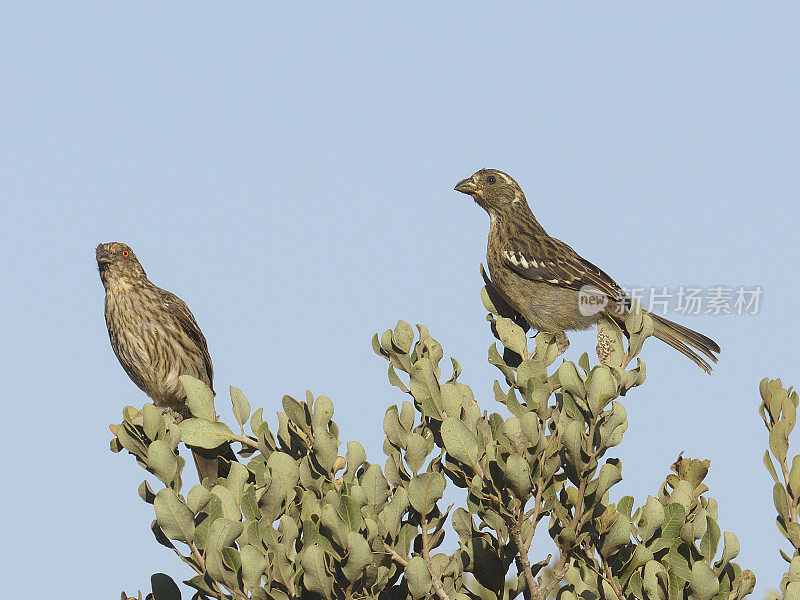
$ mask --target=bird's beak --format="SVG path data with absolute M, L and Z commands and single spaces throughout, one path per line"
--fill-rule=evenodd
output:
M 104 249 L 99 246 L 96 250 L 96 258 L 97 262 L 103 264 L 111 262 L 111 253 Z
M 468 195 L 473 195 L 477 190 L 477 185 L 474 180 L 472 176 L 459 182 L 454 188 L 455 190 Z

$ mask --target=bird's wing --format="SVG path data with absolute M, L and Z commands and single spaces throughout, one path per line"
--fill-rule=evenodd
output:
M 522 277 L 535 281 L 544 282 L 563 287 L 578 290 L 587 285 L 593 286 L 613 299 L 624 297 L 624 292 L 616 282 L 601 269 L 578 255 L 570 246 L 554 238 L 530 240 L 512 240 L 506 243 L 501 250 L 501 256 L 506 265 Z
M 206 340 L 192 313 L 185 302 L 172 293 L 161 289 L 163 302 L 175 319 L 178 325 L 197 346 L 203 357 L 204 366 L 208 379 L 209 387 L 213 390 L 213 367 Z

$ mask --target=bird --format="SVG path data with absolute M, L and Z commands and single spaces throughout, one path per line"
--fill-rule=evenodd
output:
M 105 290 L 105 319 L 112 348 L 122 367 L 133 382 L 152 399 L 156 406 L 174 414 L 179 420 L 189 416 L 186 393 L 179 379 L 180 375 L 189 375 L 205 383 L 213 391 L 213 367 L 206 340 L 187 304 L 174 294 L 158 287 L 151 282 L 130 246 L 120 242 L 100 243 L 96 248 L 96 259 L 101 280 Z M 219 458 L 234 462 L 236 458 L 230 445 L 225 444 L 213 450 L 191 449 L 201 483 L 207 476 L 213 486 L 219 477 L 227 475 L 229 464 Z
M 484 168 L 458 183 L 454 189 L 469 196 L 490 215 L 490 224 L 487 248 L 487 260 L 492 283 L 503 299 L 524 318 L 528 325 L 539 331 L 554 334 L 560 350 L 565 350 L 569 343 L 564 331 L 585 330 L 598 322 L 604 313 L 624 327 L 624 316 L 632 301 L 617 283 L 601 269 L 582 257 L 566 243 L 549 235 L 536 219 L 519 184 L 509 175 L 499 170 Z M 704 335 L 653 313 L 649 313 L 653 320 L 655 336 L 692 360 L 709 375 L 721 349 L 716 342 Z M 579 304 L 583 297 L 594 297 L 594 309 L 587 309 Z

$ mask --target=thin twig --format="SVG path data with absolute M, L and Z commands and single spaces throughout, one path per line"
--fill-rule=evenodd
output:
M 197 572 L 202 575 L 206 572 L 206 568 L 205 561 L 202 555 L 199 551 L 194 542 L 189 542 L 189 546 L 194 557 L 201 569 L 203 569 Z M 240 590 L 232 588 L 223 582 L 219 581 L 218 583 L 224 587 L 232 594 L 244 600 L 248 599 L 247 595 Z
M 615 583 L 612 576 L 609 565 L 603 560 L 604 574 L 604 579 L 609 585 L 612 589 L 619 600 L 624 599 L 621 592 Z
M 383 544 L 386 552 L 390 555 L 393 560 L 405 568 L 408 564 L 408 560 L 404 558 L 400 555 L 390 546 L 385 542 Z
M 538 523 L 541 518 L 540 514 L 542 509 L 542 496 L 545 485 L 543 478 L 540 478 L 537 483 L 537 488 L 534 506 L 525 516 L 526 519 L 532 517 L 531 521 L 532 525 L 525 542 L 525 551 L 527 552 L 531 545 L 534 534 Z
M 422 514 L 421 519 L 422 557 L 426 564 L 432 579 L 432 583 L 439 600 L 450 600 L 444 589 L 443 585 L 438 573 L 433 569 L 432 562 L 430 558 L 430 542 L 428 536 L 428 524 L 427 515 Z
M 250 448 L 258 449 L 258 445 L 257 441 L 252 440 L 249 436 L 243 435 L 239 436 L 239 435 L 234 434 L 230 437 L 231 441 L 237 441 L 243 444 L 252 447 Z
M 567 559 L 567 554 L 561 550 L 558 562 L 552 573 L 550 578 L 547 583 L 539 586 L 539 594 L 536 598 L 536 600 L 545 600 L 563 578 L 568 568 Z

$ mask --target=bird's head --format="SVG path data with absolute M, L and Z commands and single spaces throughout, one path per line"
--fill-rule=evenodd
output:
M 108 242 L 99 244 L 96 248 L 96 258 L 100 275 L 104 285 L 108 286 L 110 282 L 116 282 L 124 285 L 127 281 L 129 285 L 136 281 L 146 278 L 146 274 L 133 251 L 128 245 L 120 242 Z
M 476 172 L 470 177 L 459 182 L 454 189 L 465 194 L 472 196 L 476 203 L 485 209 L 492 218 L 514 211 L 520 206 L 528 206 L 523 191 L 514 179 L 502 171 L 484 168 Z

